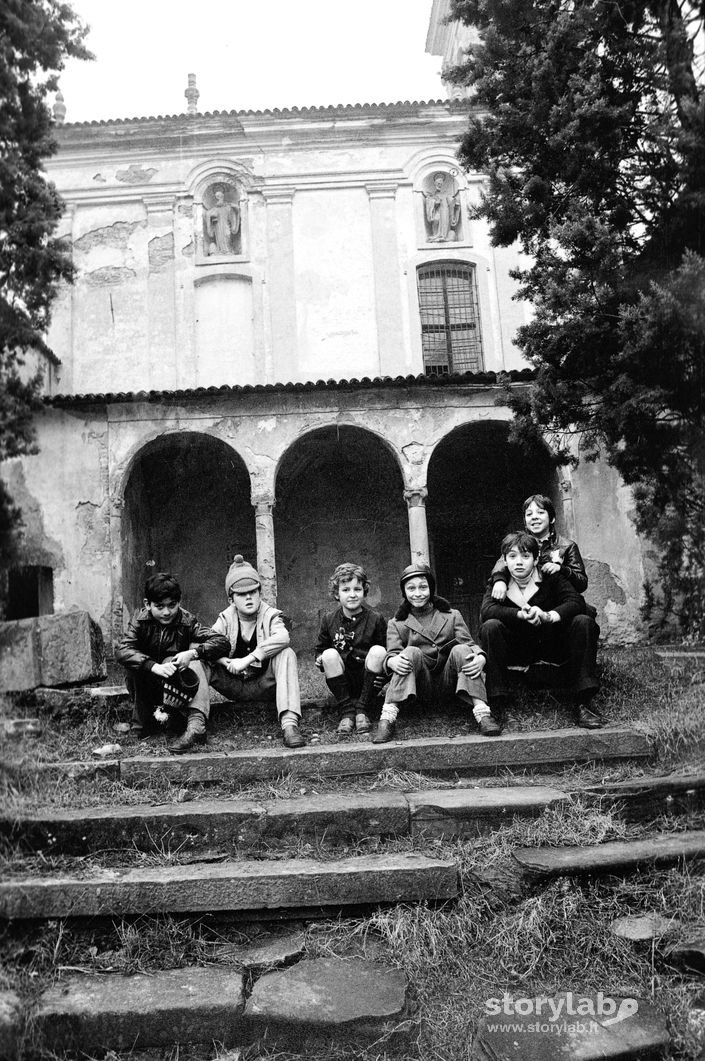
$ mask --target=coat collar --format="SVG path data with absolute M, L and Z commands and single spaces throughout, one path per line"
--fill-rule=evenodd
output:
M 415 630 L 417 633 L 431 641 L 434 641 L 447 622 L 452 618 L 452 613 L 446 613 L 434 610 L 431 621 L 427 626 L 423 626 L 411 612 L 405 621 L 407 626 Z
M 533 598 L 540 588 L 541 580 L 541 575 L 538 568 L 534 568 L 531 579 L 527 586 L 522 589 L 513 578 L 510 578 L 507 590 L 507 597 L 521 609 Z

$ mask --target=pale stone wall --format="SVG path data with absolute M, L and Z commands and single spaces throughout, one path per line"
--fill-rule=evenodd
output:
M 72 240 L 77 284 L 58 301 L 50 338 L 62 363 L 55 392 L 94 393 L 383 375 L 417 374 L 423 371 L 416 271 L 420 264 L 437 261 L 464 262 L 476 267 L 485 369 L 498 372 L 519 365 L 512 337 L 525 318 L 526 308 L 511 301 L 516 252 L 492 249 L 486 225 L 471 219 L 468 211 L 479 199 L 482 176 L 459 172 L 455 158 L 456 141 L 467 119 L 464 111 L 448 105 L 418 104 L 305 111 L 298 115 L 241 115 L 229 121 L 217 115 L 65 127 L 59 131 L 61 150 L 47 165 L 68 206 L 62 231 Z M 209 190 L 220 181 L 238 201 L 241 218 L 238 250 L 226 255 L 209 256 L 203 234 Z M 424 219 L 424 192 L 438 170 L 458 189 L 459 221 L 449 240 L 432 243 Z

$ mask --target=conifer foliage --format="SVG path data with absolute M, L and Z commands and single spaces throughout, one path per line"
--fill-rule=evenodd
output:
M 0 461 L 34 451 L 33 414 L 38 407 L 42 376 L 27 372 L 24 361 L 29 350 L 45 352 L 51 305 L 61 281 L 70 281 L 72 276 L 71 255 L 54 234 L 63 208 L 56 190 L 42 172 L 42 162 L 56 151 L 47 96 L 56 90 L 58 74 L 67 56 L 90 58 L 82 43 L 86 31 L 69 5 L 49 0 L 4 0 L 0 5 Z M 10 528 L 19 516 L 0 482 L 0 535 L 6 546 Z
M 472 86 L 473 112 L 459 154 L 466 168 L 488 173 L 487 191 L 477 213 L 489 222 L 495 246 L 518 242 L 532 263 L 517 273 L 519 295 L 533 304 L 533 320 L 519 331 L 519 345 L 538 374 L 527 395 L 508 394 L 518 437 L 553 436 L 557 459 L 594 459 L 601 450 L 635 491 L 637 527 L 655 542 L 662 558 L 658 589 L 651 587 L 650 600 L 677 614 L 689 634 L 705 635 L 705 388 L 705 92 L 703 86 L 705 5 L 697 0 L 452 0 L 452 17 L 478 28 L 481 40 L 450 74 L 453 81 Z

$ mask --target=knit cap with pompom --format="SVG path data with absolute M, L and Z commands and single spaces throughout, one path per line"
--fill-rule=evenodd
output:
M 229 596 L 231 592 L 241 593 L 256 589 L 261 587 L 261 580 L 259 574 L 253 566 L 245 561 L 242 555 L 238 554 L 234 558 L 226 576 L 225 583 L 226 594 Z

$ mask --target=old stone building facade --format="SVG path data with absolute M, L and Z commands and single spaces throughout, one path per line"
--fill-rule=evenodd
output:
M 539 490 L 555 497 L 563 530 L 578 539 L 587 562 L 604 637 L 617 643 L 637 637 L 643 554 L 629 519 L 630 494 L 604 464 L 554 474 L 543 453 L 523 455 L 507 442 L 508 410 L 496 402 L 509 375 L 519 387 L 525 367 L 512 340 L 526 309 L 512 299 L 516 252 L 492 248 L 486 228 L 471 217 L 482 188 L 482 175 L 459 171 L 454 153 L 468 107 L 456 101 L 257 112 L 197 114 L 192 85 L 188 114 L 61 126 L 59 151 L 47 168 L 65 200 L 64 234 L 72 247 L 78 277 L 57 303 L 50 340 L 59 361 L 47 376 L 47 400 L 38 422 L 40 452 L 2 469 L 27 525 L 8 614 L 86 608 L 100 623 L 109 646 L 120 638 L 147 574 L 165 568 L 181 576 L 185 605 L 210 622 L 223 605 L 223 576 L 234 552 L 257 560 L 267 595 L 291 616 L 298 650 L 311 647 L 332 566 L 345 559 L 363 561 L 373 579 L 372 601 L 390 614 L 398 598 L 398 572 L 413 556 L 432 559 L 440 587 L 476 626 L 477 605 L 502 534 L 518 525 L 522 497 Z

